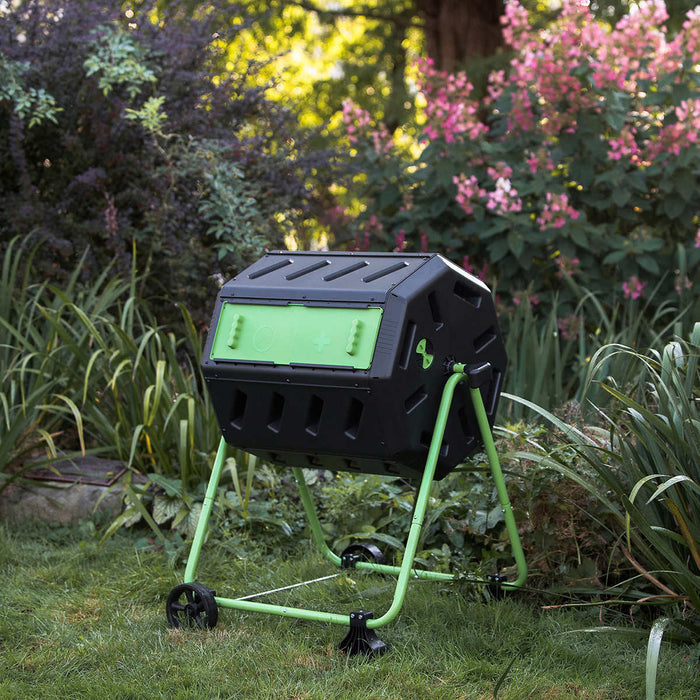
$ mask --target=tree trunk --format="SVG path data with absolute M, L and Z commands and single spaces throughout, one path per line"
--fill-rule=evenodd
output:
M 504 11 L 504 0 L 416 0 L 416 4 L 425 21 L 426 50 L 429 57 L 433 59 L 436 68 L 450 72 L 456 70 L 468 59 L 475 56 L 490 56 L 503 44 L 500 17 Z

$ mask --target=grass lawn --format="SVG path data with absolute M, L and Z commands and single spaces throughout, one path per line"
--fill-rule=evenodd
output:
M 184 571 L 182 562 L 172 569 L 163 554 L 136 549 L 136 535 L 117 535 L 100 548 L 90 522 L 71 528 L 36 524 L 19 528 L 0 524 L 0 658 L 0 698 L 267 698 L 284 699 L 319 698 L 494 698 L 565 698 L 636 699 L 644 697 L 645 637 L 574 631 L 600 625 L 599 609 L 542 611 L 536 604 L 514 597 L 484 604 L 448 587 L 426 582 L 412 584 L 403 610 L 396 621 L 378 632 L 391 649 L 379 658 L 347 657 L 336 650 L 345 628 L 221 609 L 217 627 L 210 631 L 181 631 L 168 628 L 164 610 L 165 597 Z M 334 572 L 306 547 L 300 547 L 297 556 L 280 560 L 224 555 L 212 544 L 203 549 L 198 578 L 224 596 L 234 597 Z M 343 613 L 362 608 L 384 613 L 393 592 L 393 579 L 353 574 L 281 594 L 271 601 Z M 659 698 L 700 698 L 692 649 L 663 644 L 656 691 Z

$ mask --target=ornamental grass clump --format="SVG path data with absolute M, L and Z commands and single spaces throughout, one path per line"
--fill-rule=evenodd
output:
M 660 606 L 665 614 L 653 627 L 649 642 L 647 697 L 653 697 L 655 671 L 663 631 L 672 624 L 680 630 L 679 638 L 696 643 L 700 640 L 700 440 L 700 323 L 696 323 L 688 341 L 677 340 L 666 345 L 662 352 L 652 351 L 645 353 L 630 347 L 614 345 L 603 348 L 592 361 L 595 369 L 612 354 L 627 358 L 628 373 L 604 379 L 600 385 L 613 401 L 605 412 L 599 411 L 601 427 L 576 428 L 524 399 L 509 397 L 534 410 L 565 435 L 560 445 L 547 452 L 521 454 L 559 472 L 589 490 L 610 514 L 619 537 L 617 545 L 629 563 L 632 576 L 606 590 L 619 602 Z

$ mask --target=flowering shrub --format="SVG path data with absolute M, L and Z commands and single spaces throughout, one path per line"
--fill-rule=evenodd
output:
M 527 289 L 544 301 L 555 292 L 566 303 L 569 278 L 598 293 L 605 303 L 626 298 L 635 300 L 655 289 L 660 301 L 691 293 L 700 268 L 700 79 L 700 9 L 689 11 L 680 33 L 671 38 L 665 29 L 666 9 L 660 0 L 639 3 L 612 28 L 595 20 L 586 1 L 565 0 L 559 17 L 545 29 L 533 30 L 526 10 L 517 2 L 508 2 L 503 20 L 505 40 L 512 50 L 509 70 L 491 73 L 485 98 L 478 100 L 466 74 L 448 75 L 435 70 L 428 59 L 419 64 L 419 87 L 425 99 L 423 139 L 418 160 L 410 160 L 388 147 L 381 125 L 373 125 L 368 115 L 354 123 L 353 144 L 366 172 L 366 214 L 356 222 L 369 237 L 369 246 L 391 248 L 400 234 L 403 249 L 419 250 L 426 246 L 479 269 L 488 264 L 488 276 L 503 298 Z M 365 224 L 373 216 L 372 230 Z

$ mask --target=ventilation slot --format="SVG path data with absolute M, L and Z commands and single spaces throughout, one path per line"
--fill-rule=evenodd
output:
M 249 279 L 256 279 L 287 266 L 293 262 L 291 259 L 284 259 L 273 264 L 260 270 L 252 272 L 248 276 Z
M 235 390 L 231 408 L 230 421 L 231 426 L 239 430 L 243 428 L 244 417 L 247 403 L 247 395 L 243 392 L 239 390 Z
M 312 395 L 307 415 L 305 426 L 305 431 L 312 436 L 317 436 L 319 431 L 320 421 L 324 403 L 322 399 L 316 395 Z
M 354 472 L 360 471 L 360 467 L 358 463 L 356 461 L 348 459 L 343 459 L 345 467 L 348 471 L 356 471 Z
M 473 342 L 474 350 L 478 354 L 485 350 L 497 337 L 496 328 L 492 326 L 475 338 Z
M 417 325 L 412 321 L 408 323 L 401 350 L 399 362 L 399 367 L 404 370 L 407 369 L 411 356 L 411 349 L 413 348 L 416 334 Z
M 454 289 L 454 294 L 478 310 L 482 302 L 482 295 L 477 292 L 465 284 L 459 281 L 456 281 Z
M 414 392 L 407 398 L 405 399 L 404 404 L 405 412 L 409 414 L 416 408 L 428 397 L 428 395 L 425 389 L 425 386 L 422 386 Z
M 331 273 L 323 277 L 323 280 L 327 282 L 332 281 L 351 273 L 366 267 L 369 263 L 365 261 L 361 261 Z
M 276 433 L 279 433 L 281 424 L 282 414 L 284 407 L 285 401 L 283 396 L 276 392 L 273 392 L 271 401 L 267 427 L 270 430 Z
M 428 450 L 433 436 L 431 431 L 422 431 L 420 439 L 420 444 Z M 447 457 L 449 450 L 449 444 L 443 439 L 439 454 L 443 458 Z
M 361 418 L 363 411 L 363 403 L 352 397 L 347 415 L 345 435 L 351 439 L 356 439 L 359 432 Z
M 383 468 L 386 474 L 391 474 L 398 475 L 400 474 L 400 470 L 397 464 L 390 462 L 383 462 Z
M 492 381 L 489 388 L 489 392 L 485 404 L 486 411 L 489 416 L 494 416 L 497 401 L 500 391 L 502 380 L 502 375 L 500 371 L 494 371 Z
M 392 265 L 367 276 L 362 279 L 363 282 L 367 283 L 375 281 L 379 279 L 392 273 L 402 269 L 407 266 L 408 266 L 409 262 L 400 262 Z
M 438 303 L 437 296 L 435 290 L 428 295 L 428 301 L 432 318 L 435 325 L 435 330 L 439 330 L 443 325 L 442 319 Z
M 322 260 L 299 270 L 295 272 L 288 274 L 285 279 L 291 281 L 299 278 L 310 273 L 327 266 L 330 264 L 330 260 Z

